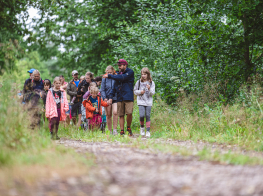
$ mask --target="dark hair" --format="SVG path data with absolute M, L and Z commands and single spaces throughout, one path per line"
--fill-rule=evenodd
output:
M 48 85 L 50 89 L 51 87 L 51 81 L 49 79 L 45 79 L 43 83 L 45 84 L 43 85 Z
M 64 76 L 62 75 L 58 76 L 64 78 Z
M 94 81 L 95 80 L 97 82 L 102 81 L 102 77 L 99 76 L 95 77 Z

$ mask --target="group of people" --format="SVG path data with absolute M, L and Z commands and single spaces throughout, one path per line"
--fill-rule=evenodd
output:
M 106 123 L 111 134 L 116 135 L 118 134 L 117 128 L 119 116 L 120 136 L 125 134 L 124 126 L 126 114 L 127 130 L 129 136 L 133 135 L 131 128 L 132 118 L 134 103 L 134 94 L 137 95 L 137 103 L 139 107 L 140 121 L 140 135 L 150 137 L 150 115 L 153 102 L 153 96 L 155 93 L 155 84 L 152 80 L 149 69 L 145 67 L 141 71 L 141 77 L 134 86 L 134 74 L 133 70 L 129 68 L 126 60 L 120 59 L 117 64 L 119 71 L 115 71 L 114 66 L 107 66 L 105 74 L 101 77 L 99 76 L 94 78 L 93 74 L 89 72 L 79 78 L 79 74 L 77 70 L 72 71 L 72 80 L 66 83 L 63 75 L 54 78 L 53 83 L 48 79 L 42 80 L 39 70 L 29 69 L 30 78 L 25 81 L 22 96 L 23 103 L 28 106 L 28 109 L 31 115 L 31 125 L 33 128 L 40 125 L 42 113 L 43 115 L 43 121 L 48 120 L 49 124 L 49 128 L 52 139 L 59 139 L 58 132 L 60 121 L 63 121 L 65 125 L 69 125 L 71 120 L 73 124 L 86 130 L 101 129 L 102 132 L 105 132 Z M 146 117 L 146 130 L 143 123 Z

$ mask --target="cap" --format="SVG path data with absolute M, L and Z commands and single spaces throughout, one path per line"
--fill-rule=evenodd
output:
M 119 59 L 117 63 L 117 65 L 128 65 L 127 61 L 123 59 Z
M 34 73 L 32 72 L 36 69 L 33 69 L 33 68 L 29 70 L 28 73 Z
M 78 74 L 78 71 L 77 70 L 73 70 L 72 73 L 72 75 Z

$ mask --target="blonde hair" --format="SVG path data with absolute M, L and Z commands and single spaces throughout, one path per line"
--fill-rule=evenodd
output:
M 91 87 L 90 90 L 90 94 L 98 94 L 99 93 L 99 89 L 96 87 Z
M 85 75 L 85 76 L 89 76 L 91 80 L 92 78 L 93 80 L 93 73 L 89 72 L 88 71 Z
M 147 81 L 152 82 L 152 79 L 151 74 L 148 68 L 146 67 L 144 67 L 143 69 L 142 67 L 141 74 L 144 73 L 148 74 L 147 75 Z M 142 81 L 142 76 L 140 80 Z
M 85 80 L 85 76 L 81 76 L 80 79 L 81 80 Z
M 116 74 L 116 72 L 113 66 L 109 65 L 109 67 L 108 65 L 105 71 L 106 73 L 108 70 L 112 70 L 114 75 Z
M 60 77 L 58 77 L 58 76 L 54 78 L 53 84 L 58 81 L 61 82 Z
M 32 74 L 34 76 L 36 75 L 34 74 L 39 74 L 40 76 L 40 72 L 38 70 L 34 70 Z
M 90 88 L 94 87 L 98 87 L 97 86 L 95 82 L 91 82 L 89 85 Z

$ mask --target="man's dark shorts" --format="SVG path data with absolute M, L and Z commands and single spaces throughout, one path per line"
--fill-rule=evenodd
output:
M 82 102 L 78 102 L 76 103 L 75 103 L 72 105 L 71 114 L 72 117 L 76 117 L 78 113 L 79 114 L 82 114 L 81 109 Z

